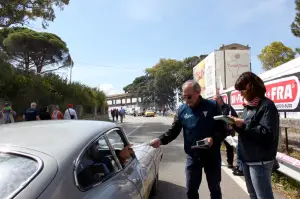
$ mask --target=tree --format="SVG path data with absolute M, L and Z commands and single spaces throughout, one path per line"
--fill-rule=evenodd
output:
M 61 38 L 54 34 L 43 32 L 37 32 L 33 30 L 26 28 L 18 28 L 5 28 L 0 31 L 1 38 L 0 39 L 0 46 L 7 55 L 9 59 L 11 64 L 16 65 L 20 68 L 22 68 L 28 73 L 32 68 L 39 74 L 47 73 L 48 72 L 52 72 L 61 68 L 68 67 L 72 66 L 73 64 L 69 51 L 65 42 Z
M 272 42 L 271 44 L 263 48 L 261 52 L 258 56 L 262 64 L 263 69 L 268 70 L 269 70 L 276 67 L 281 65 L 295 58 L 296 53 L 290 48 L 286 46 L 281 42 Z
M 300 37 L 300 0 L 295 0 L 296 8 L 296 15 L 294 20 L 292 24 L 291 25 L 291 30 L 293 34 L 297 37 Z M 300 54 L 300 48 L 296 48 L 295 51 Z
M 27 23 L 31 20 L 35 20 L 39 18 L 43 19 L 42 24 L 44 28 L 48 26 L 48 21 L 54 21 L 55 17 L 54 8 L 57 7 L 62 10 L 64 6 L 69 4 L 69 0 L 0 0 L 0 27 L 4 28 L 12 25 L 16 25 L 20 24 L 23 25 Z

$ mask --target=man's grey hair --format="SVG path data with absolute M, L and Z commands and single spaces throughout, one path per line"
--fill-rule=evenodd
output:
M 184 89 L 184 87 L 189 86 L 187 85 L 192 86 L 193 90 L 197 92 L 201 93 L 201 88 L 198 82 L 194 80 L 190 80 L 186 81 L 182 86 L 182 89 Z
M 37 104 L 34 102 L 32 102 L 30 106 L 32 108 L 36 108 Z

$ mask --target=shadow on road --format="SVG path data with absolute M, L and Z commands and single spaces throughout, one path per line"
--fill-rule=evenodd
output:
M 175 184 L 173 184 L 169 182 L 163 181 L 159 181 L 158 186 L 158 191 L 156 196 L 151 197 L 151 199 L 177 199 L 186 198 L 186 188 Z

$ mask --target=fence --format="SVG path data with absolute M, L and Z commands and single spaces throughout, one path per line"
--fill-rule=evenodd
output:
M 280 166 L 281 167 L 277 170 L 287 176 L 299 182 L 300 182 L 300 160 L 297 159 L 289 156 L 280 152 L 277 152 L 276 158 Z M 288 147 L 288 136 L 287 129 L 289 128 L 300 129 L 300 121 L 299 119 L 295 119 L 281 118 L 280 121 L 280 127 L 285 129 L 285 134 L 286 144 Z M 238 138 L 237 136 L 233 137 L 229 136 L 224 140 L 226 141 L 231 145 L 235 147 L 237 147 L 236 146 L 238 142 Z M 282 139 L 280 139 L 280 144 L 281 146 Z

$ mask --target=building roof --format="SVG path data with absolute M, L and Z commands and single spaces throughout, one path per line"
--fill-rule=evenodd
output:
M 247 50 L 251 48 L 247 45 L 247 46 L 236 43 L 232 43 L 232 44 L 221 46 L 219 50 L 223 50 L 223 48 L 230 50 L 230 49 L 233 50 Z
M 113 99 L 117 99 L 127 97 L 132 97 L 138 94 L 134 93 L 124 93 L 122 94 L 108 95 L 106 96 L 107 100 Z
M 6 145 L 24 148 L 45 153 L 55 158 L 58 162 L 62 161 L 70 156 L 70 154 L 77 154 L 92 140 L 98 135 L 112 128 L 117 127 L 117 125 L 111 122 L 110 122 L 79 120 L 51 120 L 45 121 L 22 122 L 10 124 L 0 125 L 0 146 Z

